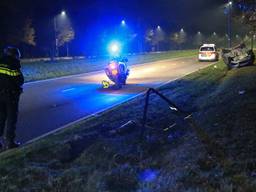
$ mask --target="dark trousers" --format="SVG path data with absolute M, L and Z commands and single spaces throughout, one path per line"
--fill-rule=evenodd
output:
M 14 141 L 16 128 L 16 125 L 18 117 L 18 109 L 20 94 L 16 93 L 14 93 L 0 92 L 0 136 L 5 136 L 3 137 L 7 140 L 6 141 L 10 142 Z

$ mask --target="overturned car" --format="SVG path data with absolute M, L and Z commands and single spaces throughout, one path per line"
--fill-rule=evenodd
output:
M 249 65 L 251 65 L 254 63 L 255 57 L 253 50 L 249 49 L 246 48 L 245 44 L 241 44 L 237 46 L 230 49 L 222 49 L 222 57 L 225 63 L 228 67 L 229 69 L 241 67 Z

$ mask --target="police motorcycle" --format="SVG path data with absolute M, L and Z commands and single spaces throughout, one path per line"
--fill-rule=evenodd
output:
M 120 89 L 122 88 L 122 86 L 126 85 L 126 82 L 129 75 L 130 70 L 127 68 L 127 64 L 128 60 L 127 58 L 115 58 L 110 61 L 105 69 L 105 72 L 108 78 L 115 84 L 115 88 Z

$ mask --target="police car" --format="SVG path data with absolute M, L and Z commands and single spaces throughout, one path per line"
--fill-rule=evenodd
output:
M 199 50 L 198 60 L 201 61 L 218 61 L 219 59 L 219 55 L 215 44 L 205 44 L 201 46 Z

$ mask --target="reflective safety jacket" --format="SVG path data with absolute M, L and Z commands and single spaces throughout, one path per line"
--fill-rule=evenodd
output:
M 21 92 L 22 90 L 22 86 L 24 83 L 24 79 L 21 69 L 20 61 L 14 58 L 10 57 L 3 57 L 1 58 L 0 59 L 0 91 L 4 91 Z

